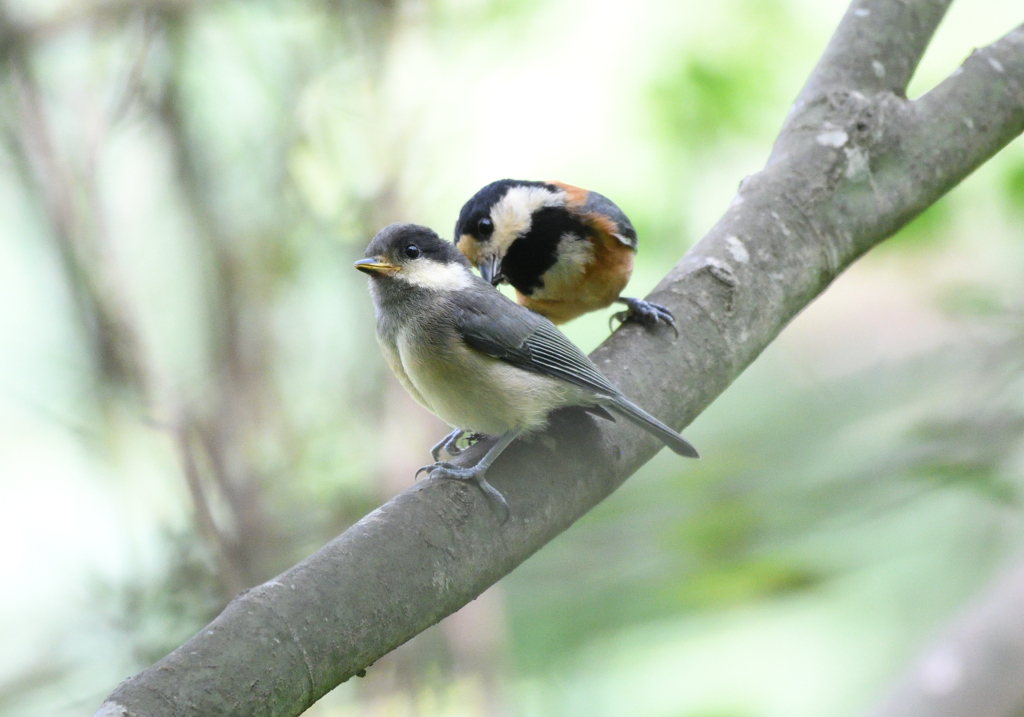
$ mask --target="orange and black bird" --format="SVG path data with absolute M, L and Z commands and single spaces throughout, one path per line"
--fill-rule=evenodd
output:
M 618 302 L 628 307 L 611 318 L 623 321 L 635 321 L 651 328 L 662 322 L 675 329 L 674 317 L 667 308 L 651 302 L 620 296 L 630 279 L 638 243 L 636 231 L 627 216 L 613 201 L 598 193 L 553 180 L 549 182 L 503 179 L 484 186 L 462 207 L 453 235 L 458 248 L 485 279 L 495 285 L 506 281 L 516 290 L 517 302 L 559 324 Z

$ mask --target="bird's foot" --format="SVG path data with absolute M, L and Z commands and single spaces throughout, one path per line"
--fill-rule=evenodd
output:
M 468 468 L 459 467 L 447 462 L 438 462 L 431 465 L 421 467 L 417 472 L 416 476 L 425 471 L 429 477 L 475 483 L 488 499 L 497 506 L 502 514 L 502 524 L 508 520 L 510 513 L 509 507 L 503 495 L 485 479 L 486 469 L 480 469 L 476 466 Z
M 440 454 L 442 450 L 448 451 L 453 458 L 455 454 L 450 451 L 457 448 L 456 443 L 463 434 L 462 429 L 455 429 L 439 441 L 430 451 L 433 459 L 436 462 L 440 461 Z M 417 477 L 419 472 L 417 471 Z
M 661 322 L 672 328 L 678 338 L 679 334 L 673 314 L 667 308 L 655 303 L 633 298 L 621 297 L 615 300 L 628 306 L 626 310 L 613 314 L 608 321 L 611 330 L 613 322 L 617 320 L 621 323 L 636 322 L 648 328 L 654 328 Z
M 474 433 L 469 433 L 459 430 L 455 430 L 443 439 L 430 450 L 435 463 L 440 461 L 440 455 L 443 450 L 449 457 L 453 458 L 459 455 L 483 437 L 482 434 Z M 460 447 L 457 443 L 465 437 L 465 447 Z

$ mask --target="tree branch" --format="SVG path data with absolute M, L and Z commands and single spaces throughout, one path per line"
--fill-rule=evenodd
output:
M 937 27 L 953 0 L 854 0 L 816 67 L 812 72 L 797 101 L 798 108 L 804 100 L 829 92 L 856 90 L 865 94 L 886 91 L 903 96 L 914 72 Z
M 846 54 L 857 53 L 849 67 L 864 67 L 870 56 L 909 75 L 947 3 L 921 0 L 856 1 L 822 60 L 789 119 L 766 169 L 745 181 L 727 213 L 663 280 L 651 297 L 674 310 L 683 330 L 680 339 L 630 326 L 619 329 L 592 355 L 596 363 L 626 394 L 675 427 L 687 425 L 751 363 L 795 315 L 857 257 L 897 229 L 1024 130 L 1024 105 L 1001 95 L 1009 80 L 976 74 L 976 59 L 939 88 L 986 122 L 976 123 L 967 148 L 933 146 L 937 137 L 961 140 L 962 114 L 929 98 L 917 103 L 901 99 L 888 84 L 869 97 L 859 92 L 831 93 L 820 74 L 842 90 L 866 77 L 858 69 L 845 74 L 830 69 Z M 296 715 L 341 682 L 357 674 L 392 649 L 470 601 L 596 505 L 658 451 L 660 445 L 624 422 L 599 424 L 587 416 L 569 412 L 556 415 L 541 441 L 515 443 L 492 468 L 488 478 L 506 495 L 513 513 L 503 526 L 477 489 L 459 482 L 423 481 L 378 509 L 315 554 L 273 580 L 238 596 L 213 623 L 168 657 L 118 687 L 97 715 Z M 1000 58 L 1007 77 L 1024 78 L 1024 52 L 1016 32 L 980 55 Z M 916 42 L 866 41 L 850 24 L 862 21 L 858 8 L 889 17 L 880 31 L 915 36 Z M 906 12 L 881 13 L 903 5 Z
M 1019 562 L 1000 576 L 975 604 L 966 610 L 921 658 L 910 672 L 878 707 L 869 713 L 873 717 L 1015 717 L 1024 707 L 1024 562 Z

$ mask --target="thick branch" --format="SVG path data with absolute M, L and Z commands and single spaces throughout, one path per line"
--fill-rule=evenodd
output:
M 473 599 L 601 501 L 660 448 L 624 422 L 609 424 L 572 413 L 557 415 L 543 439 L 514 445 L 493 467 L 488 477 L 506 495 L 513 514 L 503 526 L 476 488 L 457 482 L 423 481 L 375 511 L 318 552 L 279 577 L 237 597 L 213 623 L 157 665 L 120 685 L 100 711 L 103 715 L 296 715 L 339 683 L 360 672 L 384 654 Z M 791 139 L 765 170 L 746 181 L 727 213 L 666 277 L 651 297 L 674 311 L 683 329 L 681 338 L 624 326 L 592 355 L 595 361 L 626 394 L 674 426 L 686 426 L 849 264 L 962 179 L 1024 129 L 1024 106 L 956 80 L 946 91 L 987 121 L 970 139 L 970 152 L 930 146 L 936 136 L 953 137 L 963 123 L 947 106 L 936 112 L 887 92 L 816 101 L 793 112 L 786 130 Z M 1022 78 L 1020 47 L 1010 38 L 997 48 L 1007 73 Z M 856 44 L 845 52 L 867 52 Z M 908 7 L 935 5 L 923 0 Z
M 1002 575 L 979 600 L 959 617 L 947 632 L 923 656 L 878 708 L 869 713 L 874 717 L 1013 717 L 1024 711 L 1024 562 L 1020 562 Z
M 853 0 L 822 56 L 795 101 L 769 160 L 769 164 L 800 146 L 803 140 L 793 136 L 793 121 L 807 119 L 808 111 L 824 104 L 832 108 L 851 99 L 866 101 L 881 93 L 904 98 L 908 85 L 937 27 L 953 0 Z
M 907 86 L 937 27 L 953 0 L 854 0 L 799 96 L 797 105 L 822 93 L 853 90 L 866 94 L 885 91 L 904 96 Z

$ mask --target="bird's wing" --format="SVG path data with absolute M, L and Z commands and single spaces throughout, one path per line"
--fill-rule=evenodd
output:
M 547 183 L 566 192 L 566 206 L 567 210 L 592 229 L 604 232 L 610 235 L 622 244 L 636 251 L 638 247 L 637 233 L 628 217 L 613 201 L 598 193 L 558 181 L 551 181 Z
M 456 293 L 454 299 L 457 330 L 467 345 L 488 355 L 523 369 L 562 380 L 609 398 L 619 396 L 620 392 L 603 376 L 591 360 L 573 344 L 547 319 L 512 302 L 495 290 L 488 286 Z
M 596 192 L 590 191 L 585 204 L 577 210 L 583 220 L 593 224 L 597 224 L 600 228 L 606 228 L 617 240 L 635 251 L 638 247 L 638 240 L 636 231 L 626 214 L 611 200 Z M 604 227 L 604 219 L 610 220 L 615 226 L 615 231 L 610 231 L 612 227 Z

